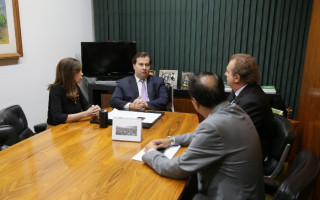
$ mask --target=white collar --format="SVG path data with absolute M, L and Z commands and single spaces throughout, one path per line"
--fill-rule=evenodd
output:
M 140 80 L 136 75 L 134 75 L 137 83 L 140 82 L 141 78 Z
M 239 89 L 235 92 L 235 96 L 238 96 L 243 89 L 247 86 L 247 84 L 245 85 Z

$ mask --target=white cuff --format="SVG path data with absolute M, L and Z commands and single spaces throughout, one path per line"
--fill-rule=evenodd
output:
M 126 105 L 122 108 L 125 110 L 129 110 L 129 105 L 130 107 L 131 102 L 126 103 L 128 104 L 124 104 Z

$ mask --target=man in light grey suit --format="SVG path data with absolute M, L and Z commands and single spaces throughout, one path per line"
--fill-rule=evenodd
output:
M 262 153 L 258 135 L 254 125 L 248 115 L 238 106 L 230 103 L 226 101 L 223 82 L 221 78 L 213 73 L 204 73 L 193 75 L 189 82 L 189 92 L 193 105 L 197 112 L 204 116 L 205 120 L 201 122 L 194 132 L 175 136 L 174 138 L 160 139 L 152 141 L 145 147 L 146 154 L 142 158 L 144 162 L 162 176 L 179 179 L 187 178 L 194 174 L 197 174 L 198 186 L 198 193 L 194 199 L 201 199 L 205 198 L 210 199 L 252 199 L 257 200 L 265 198 L 264 190 L 262 164 Z M 189 146 L 180 156 L 170 159 L 155 149 L 170 147 L 172 145 Z

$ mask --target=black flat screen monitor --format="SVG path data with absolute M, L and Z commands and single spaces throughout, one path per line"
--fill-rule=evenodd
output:
M 84 76 L 91 77 L 97 77 L 98 79 L 102 77 L 117 77 L 121 78 L 133 74 L 134 72 L 132 64 L 132 59 L 136 53 L 136 42 L 81 42 L 82 69 Z

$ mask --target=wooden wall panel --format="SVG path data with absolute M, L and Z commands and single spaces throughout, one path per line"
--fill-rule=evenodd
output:
M 298 127 L 296 141 L 292 153 L 295 154 L 304 149 L 309 150 L 314 152 L 320 157 L 320 55 L 320 0 L 314 0 L 313 5 L 309 33 L 306 54 L 305 56 L 304 69 L 301 87 L 300 96 L 300 100 L 298 112 L 298 119 L 300 123 Z M 320 199 L 320 176 L 318 176 L 317 181 L 314 187 L 314 193 L 312 199 Z
M 112 93 L 110 94 L 101 94 L 101 108 L 106 108 L 110 107 L 110 104 L 109 103 L 111 99 L 112 95 Z
M 194 113 L 198 115 L 199 121 L 200 122 L 202 122 L 204 119 L 204 117 L 197 112 L 196 111 L 193 106 L 192 102 L 190 98 L 182 97 L 175 97 L 174 100 L 174 104 L 175 112 L 179 112 Z

